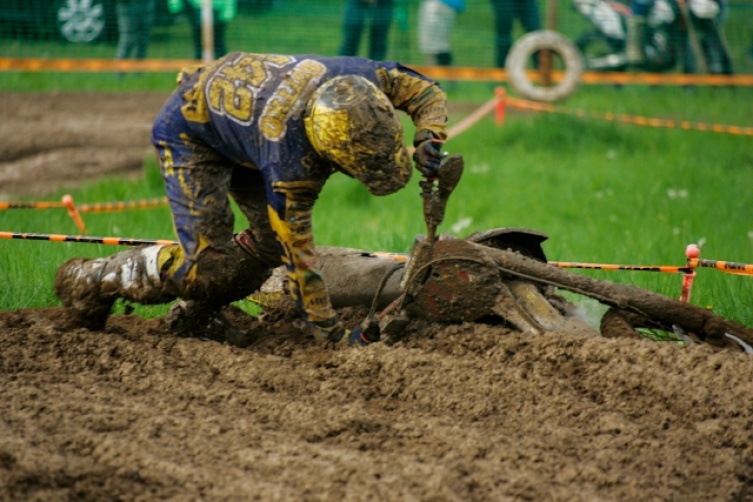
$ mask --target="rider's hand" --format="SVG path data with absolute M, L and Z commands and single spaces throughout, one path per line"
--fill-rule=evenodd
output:
M 328 333 L 323 330 L 314 329 L 314 337 L 326 344 L 363 347 L 373 342 L 367 337 L 362 328 L 359 327 L 352 330 L 343 327 L 340 332 Z
M 350 346 L 354 346 L 363 347 L 370 344 L 371 342 L 366 336 L 362 329 L 360 327 L 352 330 L 345 330 L 345 334 L 342 339 L 340 343 L 344 343 Z
M 438 139 L 429 131 L 421 131 L 416 134 L 414 141 L 415 151 L 413 155 L 413 159 L 416 164 L 417 169 L 427 178 L 436 178 L 438 175 L 438 171 L 443 157 L 440 150 L 442 145 L 442 141 Z

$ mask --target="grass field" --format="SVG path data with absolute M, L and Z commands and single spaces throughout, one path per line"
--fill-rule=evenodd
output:
M 536 229 L 550 235 L 544 247 L 550 260 L 651 265 L 683 265 L 686 244 L 700 244 L 703 258 L 751 263 L 753 259 L 753 224 L 751 220 L 753 153 L 750 136 L 627 125 L 596 118 L 581 118 L 565 113 L 547 114 L 509 110 L 504 126 L 497 128 L 491 116 L 446 143 L 446 151 L 465 154 L 466 173 L 449 203 L 445 222 L 440 230 L 463 236 L 475 231 L 507 226 Z M 383 199 L 371 197 L 358 183 L 337 175 L 327 184 L 314 213 L 317 244 L 349 246 L 375 250 L 407 252 L 416 235 L 425 232 L 416 175 L 407 189 Z M 561 106 L 600 114 L 607 113 L 686 120 L 697 123 L 751 126 L 751 89 L 612 87 L 584 87 Z M 58 305 L 51 289 L 55 268 L 69 257 L 106 255 L 118 251 L 111 246 L 15 241 L 3 241 L 0 265 L 5 280 L 0 297 L 0 310 Z M 730 318 L 753 326 L 753 277 L 735 276 L 715 270 L 699 269 L 692 300 Z M 90 235 L 173 239 L 169 211 L 160 209 L 91 215 L 86 218 Z M 142 199 L 163 196 L 161 182 L 154 159 L 146 158 L 143 179 L 135 182 L 112 180 L 85 186 L 71 193 L 79 203 Z M 67 75 L 57 81 L 56 89 L 168 90 L 173 76 L 154 74 L 115 81 L 111 75 Z M 3 211 L 0 230 L 20 232 L 73 233 L 77 231 L 64 211 Z M 617 282 L 637 285 L 675 298 L 680 293 L 681 276 L 643 272 L 582 272 Z M 494 94 L 492 83 L 457 83 L 448 86 L 450 104 L 463 111 L 452 117 L 451 126 Z M 37 74 L 0 74 L 0 90 L 48 91 L 48 76 Z M 59 200 L 63 193 L 52 193 L 47 200 Z

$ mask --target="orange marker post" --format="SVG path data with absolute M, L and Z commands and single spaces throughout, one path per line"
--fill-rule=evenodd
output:
M 680 301 L 687 303 L 690 301 L 692 286 L 696 273 L 691 260 L 696 260 L 700 254 L 700 250 L 698 246 L 694 244 L 691 244 L 686 247 L 685 255 L 686 253 L 687 263 L 686 268 L 690 270 L 689 272 L 685 272 L 683 276 L 682 287 Z
M 68 211 L 69 216 L 71 217 L 81 233 L 86 234 L 86 228 L 78 210 L 75 205 L 72 196 L 69 194 L 65 194 L 62 199 L 62 203 L 64 204 Z
M 495 110 L 495 122 L 497 127 L 501 127 L 504 123 L 506 111 L 506 90 L 501 86 L 496 88 L 497 104 Z

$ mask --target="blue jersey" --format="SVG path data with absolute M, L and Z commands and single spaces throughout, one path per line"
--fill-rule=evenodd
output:
M 441 140 L 446 137 L 446 96 L 437 84 L 412 70 L 394 62 L 380 62 L 354 57 L 329 58 L 309 55 L 272 55 L 235 52 L 208 65 L 185 70 L 181 76 L 180 87 L 157 120 L 153 134 L 155 146 L 172 134 L 172 145 L 182 133 L 200 141 L 233 164 L 259 170 L 263 177 L 271 225 L 277 236 L 283 261 L 288 266 L 291 292 L 308 321 L 327 332 L 339 327 L 315 260 L 311 220 L 313 204 L 327 179 L 336 168 L 316 153 L 306 135 L 304 118 L 309 98 L 321 84 L 334 77 L 344 75 L 360 75 L 374 83 L 390 100 L 396 109 L 403 110 L 411 116 L 418 130 L 428 130 Z

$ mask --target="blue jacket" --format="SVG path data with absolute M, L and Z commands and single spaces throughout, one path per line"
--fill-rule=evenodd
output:
M 465 11 L 466 5 L 465 0 L 440 0 L 444 3 L 459 13 L 461 13 Z

